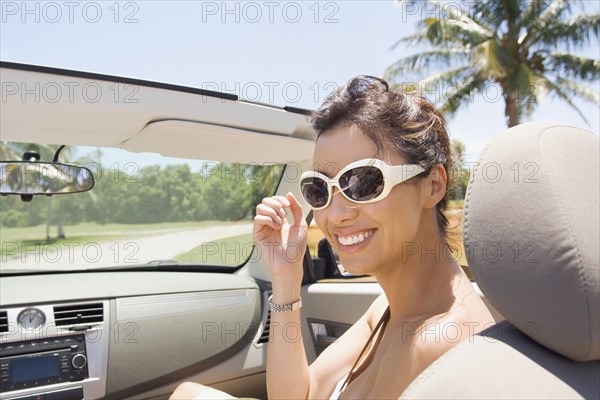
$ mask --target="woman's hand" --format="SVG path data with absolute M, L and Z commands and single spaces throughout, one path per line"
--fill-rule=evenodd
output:
M 307 243 L 307 224 L 303 217 L 301 206 L 292 193 L 288 193 L 285 197 L 281 196 L 266 197 L 256 208 L 256 216 L 254 220 L 253 236 L 255 244 L 260 248 L 261 254 L 272 275 L 301 274 L 302 270 L 302 262 Z M 291 226 L 286 217 L 286 209 L 290 210 L 293 220 Z

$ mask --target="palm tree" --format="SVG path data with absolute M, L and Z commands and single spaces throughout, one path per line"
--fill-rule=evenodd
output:
M 581 48 L 590 43 L 591 34 L 598 38 L 600 31 L 600 14 L 582 14 L 571 16 L 571 0 L 483 0 L 469 3 L 468 10 L 464 3 L 461 10 L 453 3 L 430 1 L 421 2 L 413 1 L 414 6 L 429 3 L 427 9 L 439 10 L 439 17 L 425 19 L 419 23 L 419 31 L 415 34 L 401 39 L 393 46 L 429 43 L 433 49 L 399 59 L 386 70 L 385 77 L 391 81 L 399 83 L 410 73 L 422 73 L 430 68 L 442 70 L 419 81 L 419 88 L 443 89 L 445 94 L 439 109 L 451 115 L 471 100 L 474 94 L 484 92 L 486 85 L 495 84 L 500 88 L 505 104 L 505 116 L 509 127 L 517 125 L 524 116 L 529 116 L 545 95 L 554 95 L 576 110 L 587 124 L 587 120 L 571 99 L 578 98 L 595 103 L 599 103 L 598 91 L 590 88 L 590 83 L 597 87 L 600 76 L 600 61 L 572 54 L 570 50 Z

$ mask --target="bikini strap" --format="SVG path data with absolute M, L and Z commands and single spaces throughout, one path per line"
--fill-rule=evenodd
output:
M 342 385 L 339 390 L 340 396 L 341 393 L 349 383 L 354 371 L 362 357 L 379 330 L 386 325 L 390 318 L 390 310 L 389 304 L 376 326 L 373 330 L 368 340 L 362 350 L 351 369 Z

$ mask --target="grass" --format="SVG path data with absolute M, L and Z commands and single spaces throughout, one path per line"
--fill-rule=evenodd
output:
M 250 222 L 248 221 L 238 221 L 234 222 L 224 221 L 209 221 L 143 224 L 108 224 L 84 223 L 65 226 L 66 238 L 46 238 L 46 224 L 30 227 L 0 228 L 0 255 L 18 255 L 25 249 L 31 249 L 37 246 L 45 246 L 73 242 L 80 244 L 92 243 L 132 237 L 141 237 L 181 229 L 191 229 L 217 225 L 231 225 Z M 56 233 L 56 226 L 51 226 L 51 233 Z
M 253 248 L 253 244 L 252 233 L 226 238 L 204 243 L 187 252 L 180 254 L 174 258 L 181 263 L 188 263 L 214 265 L 237 266 L 242 264 L 251 256 Z

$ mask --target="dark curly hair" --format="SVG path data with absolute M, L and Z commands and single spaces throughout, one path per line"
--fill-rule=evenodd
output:
M 410 93 L 389 90 L 387 82 L 371 76 L 359 76 L 350 80 L 346 85 L 339 88 L 327 97 L 321 107 L 312 113 L 311 121 L 318 137 L 339 126 L 355 126 L 375 143 L 379 154 L 387 154 L 391 151 L 395 151 L 410 163 L 422 166 L 425 170 L 419 177 L 426 178 L 434 165 L 442 164 L 450 181 L 453 170 L 453 150 L 447 130 L 445 119 L 435 106 L 416 92 Z M 447 235 L 448 220 L 443 212 L 448 206 L 448 191 L 452 182 L 448 182 L 445 196 L 436 206 L 436 215 L 439 229 L 443 236 Z

